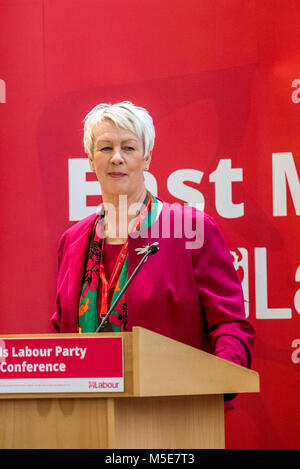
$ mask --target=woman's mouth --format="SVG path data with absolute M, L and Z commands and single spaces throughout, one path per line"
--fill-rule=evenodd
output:
M 126 173 L 118 172 L 111 172 L 107 174 L 110 174 L 108 175 L 114 178 L 121 178 L 127 175 Z

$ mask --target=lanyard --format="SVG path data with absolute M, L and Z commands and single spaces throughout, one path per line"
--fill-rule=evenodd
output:
M 126 257 L 128 250 L 128 238 L 122 247 L 110 277 L 109 281 L 107 280 L 104 269 L 103 260 L 103 239 L 101 245 L 101 254 L 99 272 L 100 277 L 102 284 L 102 293 L 101 304 L 100 317 L 104 317 L 107 313 L 108 309 L 108 302 L 109 290 L 116 285 L 118 279 Z M 147 199 L 141 210 L 139 215 L 132 228 L 131 233 L 137 231 L 140 227 L 148 212 L 150 208 L 151 202 L 151 198 L 149 192 L 147 192 Z

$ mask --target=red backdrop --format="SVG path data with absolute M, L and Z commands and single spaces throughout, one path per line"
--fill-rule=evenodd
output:
M 300 198 L 299 171 L 300 90 L 299 63 L 300 37 L 300 0 L 245 1 L 241 0 L 126 0 L 0 0 L 0 138 L 2 195 L 1 200 L 1 295 L 0 334 L 46 332 L 49 318 L 55 308 L 56 254 L 59 235 L 76 221 L 92 211 L 99 201 L 98 186 L 86 171 L 86 161 L 82 146 L 82 118 L 98 102 L 114 102 L 127 99 L 148 109 L 154 118 L 157 134 L 151 169 L 153 187 L 157 186 L 159 196 L 171 202 L 205 202 L 205 210 L 216 218 L 228 241 L 243 285 L 248 316 L 258 330 L 253 366 L 261 375 L 261 394 L 241 395 L 236 400 L 236 408 L 226 414 L 227 448 L 299 448 L 300 399 L 300 333 L 299 328 L 300 300 L 299 231 Z

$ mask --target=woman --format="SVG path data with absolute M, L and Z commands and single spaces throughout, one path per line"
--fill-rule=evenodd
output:
M 84 147 L 89 159 L 91 170 L 95 172 L 101 186 L 103 201 L 100 213 L 96 213 L 77 223 L 62 235 L 59 245 L 59 266 L 57 296 L 57 310 L 50 321 L 52 330 L 58 332 L 95 332 L 99 324 L 139 263 L 145 247 L 157 242 L 160 250 L 144 264 L 116 305 L 110 318 L 113 331 L 130 331 L 133 326 L 140 326 L 209 352 L 243 366 L 250 366 L 252 349 L 255 336 L 254 328 L 245 317 L 242 289 L 233 265 L 229 250 L 214 220 L 209 216 L 189 207 L 167 204 L 146 190 L 143 173 L 149 169 L 155 135 L 152 119 L 146 110 L 126 101 L 112 105 L 100 104 L 87 115 L 84 122 Z M 189 230 L 177 230 L 188 224 Z

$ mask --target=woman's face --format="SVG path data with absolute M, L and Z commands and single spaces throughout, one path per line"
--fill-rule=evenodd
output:
M 145 188 L 144 181 L 144 171 L 148 169 L 151 158 L 151 154 L 144 157 L 143 141 L 134 133 L 126 129 L 116 127 L 112 121 L 106 120 L 97 126 L 94 132 L 94 140 L 93 157 L 90 161 L 91 170 L 96 173 L 99 182 L 101 186 L 102 194 L 107 197 L 121 194 L 125 194 L 134 202 L 136 197 L 140 197 Z

